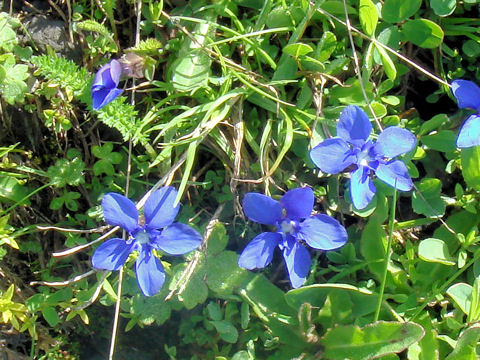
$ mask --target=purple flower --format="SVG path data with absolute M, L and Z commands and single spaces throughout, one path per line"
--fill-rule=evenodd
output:
M 108 224 L 123 227 L 130 235 L 128 240 L 117 238 L 110 239 L 98 247 L 92 258 L 93 268 L 109 270 L 117 270 L 123 266 L 132 251 L 138 251 L 138 256 L 136 262 L 136 273 L 138 283 L 143 294 L 150 297 L 160 291 L 165 279 L 163 267 L 160 261 L 153 253 L 153 249 L 159 250 L 171 255 L 179 255 L 187 253 L 199 247 L 202 237 L 197 231 L 187 225 L 173 222 L 179 210 L 179 205 L 173 206 L 177 193 L 173 187 L 164 187 L 152 193 L 146 202 L 144 208 L 145 226 L 140 225 L 138 221 L 138 212 L 133 202 L 125 196 L 115 193 L 107 193 L 102 200 L 102 206 L 105 219 Z
M 323 250 L 331 250 L 343 246 L 347 240 L 347 234 L 345 228 L 336 220 L 329 216 L 321 214 L 311 216 L 314 203 L 314 196 L 311 187 L 291 189 L 278 201 L 260 193 L 247 193 L 243 200 L 243 208 L 245 215 L 251 220 L 263 224 L 276 226 L 277 230 L 273 232 L 264 232 L 255 237 L 246 247 L 240 256 L 238 262 L 239 266 L 250 270 L 267 266 L 272 259 L 274 249 L 277 245 L 283 254 L 292 286 L 297 288 L 304 284 L 310 268 L 310 255 L 303 242 L 313 248 Z
M 386 128 L 378 137 L 376 143 L 368 140 L 372 126 L 365 112 L 357 106 L 348 106 L 342 111 L 337 127 L 337 137 L 325 140 L 310 151 L 310 156 L 312 160 L 323 172 L 333 174 L 339 173 L 351 165 L 355 165 L 355 169 L 351 173 L 350 188 L 353 205 L 358 209 L 363 209 L 369 204 L 375 194 L 376 190 L 371 178 L 374 173 L 381 180 L 391 186 L 403 191 L 408 191 L 412 189 L 413 185 L 406 166 L 402 161 L 391 159 L 413 149 L 416 143 L 416 138 L 410 131 L 394 126 Z
M 92 105 L 94 110 L 97 110 L 103 107 L 112 101 L 121 94 L 123 90 L 117 88 L 122 74 L 122 65 L 116 60 L 111 60 L 108 64 L 102 66 L 95 76 L 92 86 Z
M 458 102 L 458 108 L 468 108 L 473 109 L 477 112 L 469 116 L 460 130 L 458 135 L 456 145 L 460 148 L 466 148 L 480 145 L 480 88 L 473 82 L 466 80 L 454 80 L 451 85 L 452 91 Z

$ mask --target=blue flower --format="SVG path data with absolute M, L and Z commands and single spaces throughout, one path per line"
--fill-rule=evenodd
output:
M 412 189 L 413 185 L 406 166 L 402 161 L 391 159 L 413 149 L 416 143 L 416 138 L 410 131 L 394 126 L 386 128 L 378 137 L 376 143 L 368 140 L 372 126 L 365 112 L 357 106 L 348 106 L 342 111 L 337 127 L 337 137 L 325 140 L 310 151 L 310 156 L 315 165 L 326 173 L 337 174 L 353 164 L 356 168 L 351 172 L 350 189 L 353 205 L 358 209 L 363 209 L 369 204 L 375 194 L 376 189 L 370 176 L 374 174 L 385 183 L 402 191 L 408 191 Z
M 331 250 L 343 246 L 347 240 L 347 234 L 345 228 L 336 220 L 329 216 L 321 214 L 311 216 L 314 203 L 314 197 L 312 189 L 305 187 L 290 190 L 284 194 L 280 201 L 276 201 L 270 197 L 257 193 L 247 193 L 243 200 L 243 209 L 245 214 L 250 220 L 267 225 L 273 225 L 277 228 L 275 232 L 264 232 L 255 237 L 246 247 L 240 256 L 238 262 L 238 266 L 251 270 L 257 268 L 263 268 L 271 262 L 274 250 L 277 245 L 283 254 L 292 286 L 297 288 L 304 284 L 310 268 L 310 255 L 303 242 L 313 248 L 323 250 Z
M 111 60 L 108 64 L 102 66 L 95 76 L 92 86 L 92 105 L 94 110 L 97 110 L 103 107 L 112 101 L 121 94 L 123 90 L 117 88 L 122 74 L 122 67 L 119 61 L 115 60 Z
M 138 221 L 138 212 L 133 202 L 125 196 L 115 193 L 107 193 L 102 200 L 102 207 L 105 219 L 108 224 L 121 227 L 127 231 L 130 235 L 129 239 L 125 240 L 118 238 L 110 239 L 98 247 L 92 258 L 92 264 L 95 269 L 116 270 L 121 268 L 127 260 L 131 252 L 138 251 L 138 256 L 136 260 L 136 274 L 138 283 L 143 294 L 150 297 L 160 291 L 165 279 L 163 267 L 160 261 L 153 253 L 153 249 L 159 250 L 172 255 L 179 255 L 187 253 L 199 247 L 202 237 L 197 231 L 187 225 L 173 222 L 179 210 L 179 205 L 173 206 L 177 193 L 173 187 L 164 187 L 152 193 L 146 202 L 144 209 L 145 225 L 140 225 Z
M 480 145 L 480 88 L 473 82 L 465 80 L 456 80 L 451 83 L 452 91 L 458 102 L 458 108 L 468 108 L 476 110 L 476 113 L 469 116 L 463 125 L 459 132 L 456 143 L 458 148 L 466 148 Z

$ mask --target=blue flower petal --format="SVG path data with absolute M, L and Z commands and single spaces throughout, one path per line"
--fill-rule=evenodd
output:
M 360 210 L 368 206 L 370 202 L 375 194 L 376 190 L 374 185 L 369 176 L 369 168 L 361 166 L 358 169 L 351 173 L 350 190 L 353 204 L 355 208 Z
M 408 130 L 395 126 L 390 126 L 382 131 L 380 135 L 378 136 L 377 141 L 374 146 L 374 151 L 376 155 L 383 157 L 392 158 L 410 151 L 413 149 L 416 143 L 416 137 Z
M 297 220 L 309 217 L 313 209 L 314 201 L 314 197 L 313 190 L 307 186 L 302 188 L 297 188 L 287 191 L 283 196 L 280 201 L 280 203 L 285 210 L 288 218 L 293 220 Z
M 476 115 L 470 115 L 464 123 L 459 132 L 456 143 L 457 147 L 462 148 L 466 148 L 480 145 L 480 116 Z
M 114 238 L 106 241 L 97 248 L 92 257 L 91 261 L 93 267 L 97 269 L 110 270 L 117 270 L 123 266 L 132 250 L 133 243 L 128 244 L 125 240 L 118 238 Z
M 408 191 L 412 189 L 413 183 L 408 173 L 408 170 L 405 164 L 401 160 L 397 160 L 385 164 L 381 163 L 378 166 L 375 173 L 379 179 L 391 186 L 396 188 L 401 191 Z
M 372 129 L 372 126 L 366 113 L 361 108 L 351 105 L 346 107 L 342 112 L 337 126 L 337 136 L 350 143 L 360 147 L 368 138 Z
M 165 275 L 163 267 L 159 259 L 158 260 L 146 246 L 142 246 L 139 251 L 139 255 L 136 261 L 136 274 L 138 283 L 142 293 L 146 296 L 152 296 L 159 292 L 161 289 L 165 280 Z
M 133 202 L 123 195 L 115 193 L 107 193 L 102 200 L 102 207 L 105 220 L 108 224 L 121 227 L 131 233 L 138 227 L 138 212 Z
M 185 224 L 179 223 L 174 223 L 163 230 L 154 243 L 157 248 L 171 255 L 179 255 L 187 253 L 196 249 L 201 245 L 202 238 L 201 234 L 191 227 Z
M 122 67 L 120 63 L 116 60 L 112 60 L 110 63 L 110 72 L 111 78 L 115 85 L 116 86 L 118 86 L 122 72 Z
M 307 249 L 303 245 L 298 242 L 294 242 L 293 246 L 284 247 L 283 252 L 284 260 L 285 260 L 288 272 L 289 277 L 293 288 L 297 288 L 303 285 L 308 275 L 310 268 L 311 259 Z
M 335 174 L 340 172 L 353 163 L 355 159 L 349 146 L 345 141 L 339 138 L 332 138 L 324 141 L 315 147 L 310 152 L 310 157 L 314 164 L 323 172 L 331 174 Z
M 451 85 L 452 91 L 458 102 L 458 108 L 468 108 L 475 109 L 480 112 L 480 88 L 474 83 L 470 81 L 466 80 L 454 80 Z
M 110 89 L 106 88 L 102 88 L 98 90 L 92 88 L 92 107 L 95 111 L 103 107 L 112 101 L 122 93 L 124 91 L 121 89 L 114 88 Z
M 301 223 L 297 236 L 300 239 L 304 240 L 307 244 L 313 248 L 321 250 L 331 250 L 336 249 L 344 245 L 347 240 L 347 233 L 344 227 L 335 219 L 329 216 L 323 214 L 319 214 L 308 218 Z
M 179 211 L 180 205 L 173 206 L 177 195 L 176 188 L 168 186 L 155 191 L 149 196 L 145 204 L 144 211 L 146 226 L 149 229 L 160 229 L 169 225 L 172 224 Z
M 258 235 L 251 241 L 249 243 L 243 251 L 238 260 L 238 265 L 243 268 L 251 270 L 258 268 L 263 268 L 271 262 L 275 247 L 279 244 L 282 239 L 281 234 L 270 232 L 265 232 Z
M 242 204 L 245 215 L 251 220 L 262 224 L 269 225 L 273 225 L 282 218 L 282 206 L 276 201 L 270 197 L 259 193 L 252 193 L 248 193 L 244 196 Z

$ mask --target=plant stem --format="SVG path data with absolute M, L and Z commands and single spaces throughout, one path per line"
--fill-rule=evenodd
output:
M 391 257 L 391 249 L 393 236 L 395 215 L 397 195 L 397 191 L 394 187 L 394 191 L 392 203 L 389 220 L 389 231 L 387 247 L 385 256 L 383 273 L 381 282 L 378 302 L 374 317 L 374 323 L 378 320 L 383 300 L 388 270 L 388 265 L 390 261 Z

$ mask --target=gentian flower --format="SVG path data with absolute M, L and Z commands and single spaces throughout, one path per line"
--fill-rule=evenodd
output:
M 363 209 L 369 204 L 375 194 L 376 190 L 371 177 L 374 173 L 380 180 L 401 191 L 408 191 L 412 189 L 413 185 L 406 166 L 401 160 L 391 160 L 397 156 L 408 152 L 413 149 L 416 143 L 416 138 L 410 131 L 394 126 L 386 128 L 378 137 L 376 143 L 368 140 L 372 127 L 367 115 L 363 110 L 356 106 L 347 106 L 342 112 L 337 127 L 337 137 L 325 140 L 310 151 L 310 156 L 315 165 L 325 173 L 336 174 L 353 165 L 355 169 L 351 171 L 350 189 L 353 205 L 358 209 Z
M 94 110 L 97 110 L 103 107 L 112 101 L 121 94 L 123 90 L 117 88 L 122 74 L 122 67 L 119 61 L 115 60 L 111 60 L 108 64 L 102 66 L 95 76 L 92 86 L 92 105 Z
M 257 268 L 263 268 L 271 262 L 275 247 L 278 246 L 282 252 L 292 286 L 297 288 L 304 284 L 310 268 L 311 259 L 308 251 L 304 246 L 303 242 L 315 249 L 324 250 L 332 250 L 343 246 L 347 240 L 347 234 L 345 229 L 338 221 L 331 217 L 323 214 L 311 215 L 314 203 L 314 196 L 311 188 L 305 187 L 290 190 L 284 194 L 280 201 L 276 201 L 270 197 L 259 193 L 247 193 L 243 200 L 243 209 L 246 216 L 251 220 L 262 224 L 276 226 L 276 232 L 264 232 L 255 237 L 245 248 L 239 258 L 238 266 L 251 270 Z
M 454 80 L 451 85 L 452 91 L 458 102 L 458 108 L 468 108 L 473 109 L 477 112 L 469 116 L 461 128 L 458 135 L 456 145 L 460 148 L 466 148 L 480 145 L 480 88 L 473 82 L 466 80 Z
M 139 215 L 134 203 L 125 196 L 115 193 L 107 193 L 102 200 L 102 207 L 105 219 L 108 224 L 121 227 L 129 233 L 130 237 L 126 240 L 115 238 L 108 240 L 98 247 L 92 258 L 92 264 L 95 269 L 116 270 L 121 268 L 127 260 L 131 252 L 138 251 L 138 256 L 136 260 L 136 274 L 139 287 L 144 295 L 151 296 L 160 291 L 165 279 L 163 267 L 160 261 L 153 253 L 154 249 L 159 250 L 171 255 L 179 255 L 187 253 L 199 247 L 201 243 L 202 236 L 195 230 L 187 225 L 173 222 L 179 210 L 179 205 L 173 206 L 177 193 L 173 187 L 165 187 L 153 192 L 145 203 L 144 212 L 145 224 L 139 224 Z

